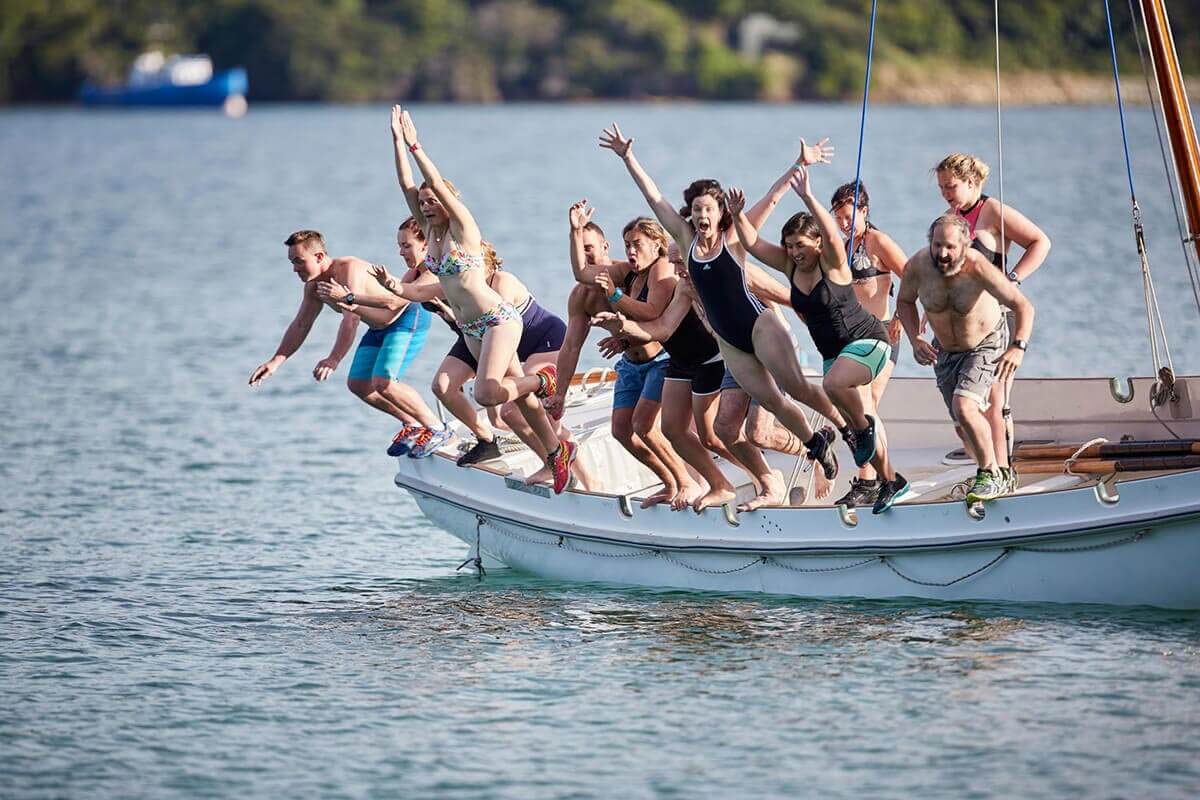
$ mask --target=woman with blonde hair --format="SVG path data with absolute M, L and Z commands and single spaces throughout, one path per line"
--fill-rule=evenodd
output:
M 979 252 L 1019 286 L 1043 264 L 1051 248 L 1050 238 L 1035 224 L 1017 210 L 982 192 L 990 172 L 989 166 L 975 155 L 952 153 L 941 160 L 934 169 L 940 193 L 948 205 L 948 213 L 957 215 L 967 222 L 972 239 L 971 247 Z M 1012 440 L 1011 417 L 1007 402 L 1013 379 L 1011 375 L 1005 380 L 997 380 L 992 386 L 985 415 L 991 428 L 996 458 L 1006 490 L 1010 491 L 1016 488 L 1008 453 L 1008 442 Z M 1022 255 L 1012 267 L 1008 267 L 1007 253 L 1014 243 L 1023 249 Z M 1013 327 L 1011 318 L 1008 325 L 1011 337 Z

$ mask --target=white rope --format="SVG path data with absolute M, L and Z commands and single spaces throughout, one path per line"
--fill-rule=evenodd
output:
M 1103 437 L 1097 437 L 1085 443 L 1076 450 L 1064 463 L 1065 470 L 1067 474 L 1078 477 L 1084 477 L 1073 471 L 1073 466 L 1087 449 L 1094 445 L 1107 443 L 1109 440 Z

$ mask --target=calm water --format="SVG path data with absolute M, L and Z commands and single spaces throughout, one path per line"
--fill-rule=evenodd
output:
M 244 386 L 250 370 L 271 354 L 300 297 L 280 242 L 296 227 L 323 229 L 333 251 L 397 264 L 391 234 L 404 211 L 392 170 L 385 108 L 257 108 L 239 122 L 204 113 L 88 114 L 68 110 L 0 112 L 0 254 L 9 302 L 1 316 L 0 567 L 0 795 L 17 797 L 308 796 L 530 797 L 535 796 L 1196 796 L 1200 783 L 1200 614 L 1120 609 L 797 601 L 582 587 L 493 574 L 482 583 L 454 571 L 464 548 L 425 522 L 408 496 L 392 487 L 388 421 L 350 398 L 337 378 L 318 386 L 308 373 L 331 345 L 336 321 L 323 314 L 304 349 L 259 391 Z M 836 165 L 816 173 L 821 195 L 853 176 L 856 108 L 753 106 L 418 108 L 415 117 L 427 148 L 460 187 L 503 256 L 549 306 L 562 307 L 567 289 L 565 207 L 585 195 L 610 233 L 644 208 L 617 160 L 593 144 L 601 125 L 618 118 L 666 192 L 706 173 L 760 193 L 794 154 L 795 137 L 830 135 L 840 147 Z M 1115 113 L 1108 109 L 1015 110 L 1006 118 L 1006 199 L 1044 226 L 1056 243 L 1048 263 L 1027 287 L 1040 312 L 1026 375 L 1147 373 L 1144 318 Z M 993 119 L 983 111 L 874 109 L 863 166 L 878 223 L 912 251 L 941 205 L 928 168 L 950 149 L 973 150 L 994 161 Z M 1140 111 L 1131 119 L 1138 185 L 1178 369 L 1200 370 L 1200 330 L 1173 230 L 1150 119 Z M 412 380 L 423 387 L 450 341 L 442 330 L 417 361 Z

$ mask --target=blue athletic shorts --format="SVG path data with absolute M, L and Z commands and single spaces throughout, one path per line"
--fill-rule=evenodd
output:
M 383 377 L 397 382 L 418 354 L 424 344 L 433 314 L 414 302 L 392 323 L 387 328 L 369 330 L 363 335 L 355 352 L 348 378 L 354 380 L 369 380 L 376 377 Z
M 663 385 L 670 360 L 664 355 L 643 363 L 633 363 L 623 356 L 616 363 L 617 380 L 613 398 L 613 409 L 634 408 L 642 397 L 656 403 L 661 402 Z

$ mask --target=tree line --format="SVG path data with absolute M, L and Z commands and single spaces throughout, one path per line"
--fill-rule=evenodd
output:
M 69 101 L 85 79 L 119 82 L 135 55 L 149 49 L 210 54 L 218 68 L 241 65 L 249 70 L 252 100 L 382 101 L 386 100 L 472 101 L 679 97 L 714 99 L 846 99 L 860 94 L 866 57 L 870 0 L 356 0 L 106 0 L 5 0 L 0 6 L 0 103 Z M 904 66 L 905 74 L 952 81 L 958 67 L 991 68 L 993 35 L 992 0 L 878 0 L 875 63 Z M 1103 0 L 1012 0 L 1001 4 L 1001 51 L 1005 69 L 1103 75 L 1110 67 Z M 1200 0 L 1177 0 L 1169 9 L 1183 68 L 1192 75 L 1200 65 Z M 1123 70 L 1140 70 L 1129 7 L 1111 0 Z

